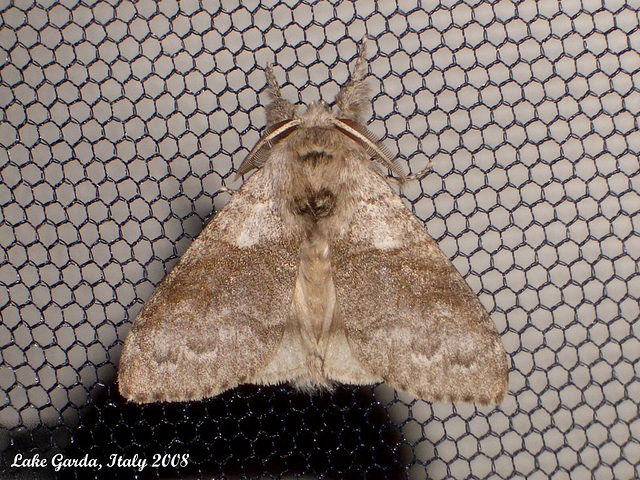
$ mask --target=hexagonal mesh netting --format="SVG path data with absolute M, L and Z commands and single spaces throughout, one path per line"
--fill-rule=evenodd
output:
M 0 1 L 0 355 L 0 427 L 1 469 L 8 478 L 98 477 L 227 478 L 247 477 L 424 478 L 632 479 L 640 477 L 639 363 L 640 151 L 640 38 L 638 2 L 582 0 L 552 1 L 243 2 L 198 0 L 61 0 Z M 495 408 L 427 403 L 397 394 L 384 385 L 363 388 L 341 387 L 329 395 L 303 395 L 284 387 L 243 387 L 205 402 L 140 406 L 125 403 L 114 385 L 123 338 L 144 301 L 202 228 L 206 220 L 227 201 L 234 172 L 264 127 L 265 65 L 272 61 L 291 101 L 333 100 L 365 34 L 370 40 L 370 81 L 374 91 L 370 128 L 415 172 L 433 160 L 433 172 L 404 188 L 403 197 L 491 312 L 510 358 L 510 391 L 505 403 Z M 152 467 L 107 466 L 111 454 L 154 461 L 156 455 L 190 454 L 186 465 Z M 65 467 L 56 473 L 51 463 L 56 453 L 67 459 L 96 458 L 104 467 Z M 48 466 L 16 465 L 37 455 L 48 460 Z

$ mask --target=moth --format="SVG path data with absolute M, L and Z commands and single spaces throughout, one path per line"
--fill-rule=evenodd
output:
M 375 162 L 389 168 L 401 181 L 405 178 L 398 162 L 364 125 L 362 118 L 370 99 L 366 78 L 365 48 L 361 47 L 351 78 L 340 90 L 333 107 L 321 101 L 312 103 L 302 112 L 283 97 L 271 67 L 267 68 L 267 83 L 272 101 L 267 108 L 267 129 L 239 168 L 241 176 L 256 170 L 206 227 L 150 297 L 135 320 L 125 342 L 119 368 L 119 390 L 125 398 L 137 402 L 201 400 L 246 383 L 267 385 L 288 382 L 299 389 L 311 391 L 341 383 L 361 385 L 383 382 L 427 401 L 499 403 L 507 390 L 507 359 L 498 332 L 481 302 L 420 223 L 404 205 Z

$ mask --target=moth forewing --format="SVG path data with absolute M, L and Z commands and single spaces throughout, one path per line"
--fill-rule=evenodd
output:
M 285 226 L 274 202 L 273 166 L 266 166 L 254 174 L 205 228 L 146 303 L 135 321 L 127 338 L 120 361 L 119 388 L 124 397 L 136 402 L 198 400 L 215 395 L 248 381 L 270 361 L 281 340 L 286 325 L 297 269 L 297 256 L 300 241 L 295 232 Z

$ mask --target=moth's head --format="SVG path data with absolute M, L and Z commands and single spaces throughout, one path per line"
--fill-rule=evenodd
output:
M 261 138 L 238 169 L 237 175 L 241 175 L 261 166 L 267 161 L 271 148 L 296 130 L 304 128 L 334 129 L 360 144 L 372 158 L 386 165 L 400 177 L 405 177 L 398 164 L 392 160 L 391 154 L 363 124 L 363 116 L 370 104 L 370 90 L 365 80 L 367 66 L 366 59 L 366 45 L 363 41 L 360 47 L 355 66 L 350 79 L 340 90 L 333 105 L 329 105 L 322 100 L 309 104 L 305 110 L 298 108 L 283 97 L 271 65 L 267 66 L 266 75 L 268 90 L 272 100 L 267 109 L 267 126 Z
M 309 104 L 304 112 L 297 111 L 293 119 L 300 119 L 300 127 L 305 128 L 311 128 L 315 127 L 322 128 L 329 128 L 333 127 L 332 119 L 337 117 L 330 107 L 326 102 L 322 101 L 313 102 Z

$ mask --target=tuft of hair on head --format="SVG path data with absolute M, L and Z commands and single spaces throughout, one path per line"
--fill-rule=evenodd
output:
M 370 89 L 365 80 L 367 72 L 367 64 L 366 59 L 367 47 L 366 38 L 361 41 L 353 71 L 349 80 L 341 89 L 336 99 L 336 104 L 339 110 L 339 118 L 361 122 L 364 112 L 370 105 Z

